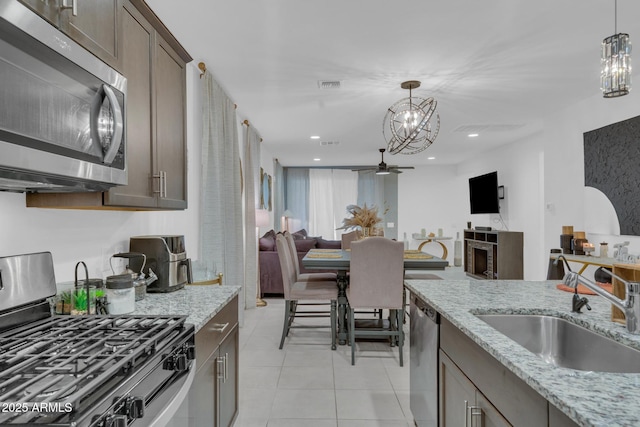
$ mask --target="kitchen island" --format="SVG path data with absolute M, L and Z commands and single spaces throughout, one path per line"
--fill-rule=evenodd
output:
M 634 348 L 640 349 L 640 336 L 630 334 L 624 326 L 611 321 L 611 304 L 599 296 L 588 296 L 592 310 L 581 314 L 571 313 L 572 294 L 556 289 L 557 281 L 457 281 L 443 280 L 415 281 L 405 281 L 408 289 L 433 307 L 444 318 L 443 322 L 451 325 L 487 353 L 508 371 L 549 402 L 550 422 L 552 412 L 559 412 L 580 426 L 623 426 L 640 425 L 640 407 L 637 403 L 637 397 L 640 393 L 640 373 L 614 373 L 583 371 L 557 367 L 549 364 L 478 318 L 474 314 L 535 314 L 552 315 L 566 319 Z

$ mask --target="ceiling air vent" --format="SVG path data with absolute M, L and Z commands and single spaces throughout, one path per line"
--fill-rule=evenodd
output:
M 321 89 L 340 89 L 341 85 L 341 82 L 336 80 L 319 80 L 318 83 L 318 87 Z
M 321 141 L 320 144 L 322 146 L 335 146 L 340 144 L 340 142 L 338 141 Z
M 496 132 L 505 132 L 514 131 L 521 128 L 525 126 L 524 124 L 480 124 L 476 125 L 464 125 L 460 126 L 454 130 L 454 132 L 469 133 Z

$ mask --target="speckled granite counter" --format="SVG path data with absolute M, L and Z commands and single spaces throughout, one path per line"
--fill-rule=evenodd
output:
M 178 291 L 167 293 L 147 293 L 144 300 L 136 301 L 136 308 L 133 314 L 146 315 L 176 314 L 181 315 L 188 315 L 186 322 L 195 325 L 196 332 L 220 311 L 234 296 L 238 294 L 241 288 L 238 286 L 223 286 L 210 285 L 206 286 L 188 286 Z
M 567 319 L 640 350 L 640 336 L 629 334 L 624 326 L 610 321 L 610 303 L 598 296 L 588 296 L 592 310 L 581 314 L 571 313 L 571 293 L 556 290 L 557 281 L 530 282 L 526 281 L 501 281 L 435 280 L 415 281 L 406 281 L 408 288 L 430 304 L 454 325 L 550 402 L 581 426 L 611 427 L 616 426 L 640 426 L 640 407 L 638 400 L 640 393 L 640 374 L 628 374 L 582 371 L 552 366 L 477 318 L 474 314 L 491 313 L 540 314 L 554 315 Z

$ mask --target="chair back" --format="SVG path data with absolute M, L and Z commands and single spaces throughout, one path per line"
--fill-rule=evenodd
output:
M 360 239 L 361 235 L 360 231 L 358 230 L 354 230 L 354 231 L 347 233 L 342 234 L 341 239 L 341 247 L 343 250 L 350 249 L 351 242 Z
M 284 295 L 285 300 L 290 300 L 290 292 L 292 287 L 296 281 L 297 277 L 291 259 L 290 249 L 286 239 L 281 233 L 276 236 L 276 247 L 280 264 L 282 274 Z
M 352 242 L 351 248 L 349 304 L 354 308 L 374 308 L 401 309 L 403 305 L 404 267 L 404 244 L 384 237 L 370 237 L 365 239 Z
M 283 234 L 287 242 L 288 248 L 289 246 L 290 255 L 296 274 L 296 279 L 300 274 L 300 268 L 298 260 L 297 251 L 293 237 L 289 231 L 285 231 Z

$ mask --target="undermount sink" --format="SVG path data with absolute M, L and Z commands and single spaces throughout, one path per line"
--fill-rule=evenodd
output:
M 602 372 L 633 373 L 640 373 L 640 351 L 627 346 L 564 319 L 546 315 L 486 314 L 476 314 L 477 317 L 552 365 L 579 370 Z

